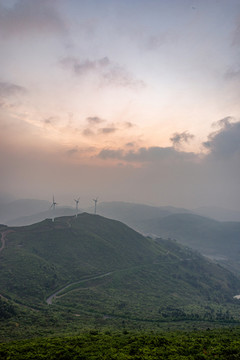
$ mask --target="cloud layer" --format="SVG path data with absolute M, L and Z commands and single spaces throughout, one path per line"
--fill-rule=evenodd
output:
M 194 207 L 206 205 L 212 205 L 238 209 L 240 199 L 239 190 L 240 168 L 240 122 L 228 120 L 218 122 L 223 126 L 217 131 L 210 134 L 207 142 L 205 142 L 208 152 L 204 154 L 198 154 L 179 150 L 173 146 L 167 147 L 152 146 L 148 147 L 139 147 L 133 142 L 121 148 L 106 148 L 100 149 L 75 146 L 64 150 L 60 148 L 51 151 L 51 143 L 46 143 L 40 147 L 41 139 L 37 140 L 34 128 L 25 128 L 25 138 L 31 136 L 36 149 L 29 152 L 30 148 L 34 149 L 33 145 L 24 143 L 24 139 L 18 139 L 16 130 L 9 128 L 12 133 L 12 143 L 1 142 L 1 153 L 7 154 L 0 164 L 3 175 L 2 179 L 3 189 L 10 191 L 16 190 L 13 179 L 18 178 L 18 190 L 30 197 L 31 191 L 44 198 L 49 188 L 56 189 L 56 194 L 78 193 L 84 196 L 99 194 L 103 200 L 120 200 L 142 202 L 163 205 L 169 204 L 177 206 Z M 101 126 L 102 122 L 96 117 L 93 123 Z M 29 194 L 29 181 L 31 181 L 31 190 Z M 88 157 L 87 163 L 83 160 Z M 5 127 L 4 134 L 8 131 Z
M 233 157 L 238 157 L 240 162 L 240 122 L 236 122 L 232 123 L 230 116 L 219 121 L 218 124 L 222 127 L 219 131 L 209 134 L 208 141 L 204 142 L 204 146 L 210 151 L 210 156 L 223 159 L 230 159 Z

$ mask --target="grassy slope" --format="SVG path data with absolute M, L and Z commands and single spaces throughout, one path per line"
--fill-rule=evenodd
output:
M 75 285 L 63 292 L 56 300 L 55 304 L 71 309 L 81 316 L 84 313 L 90 313 L 104 317 L 118 317 L 124 320 L 128 319 L 143 321 L 162 321 L 166 318 L 193 319 L 196 314 L 209 319 L 214 318 L 206 310 L 209 306 L 223 304 L 232 303 L 232 296 L 239 290 L 239 281 L 229 272 L 213 263 L 207 261 L 197 254 L 178 246 L 173 242 L 160 240 L 159 245 L 162 252 L 153 263 L 141 266 L 136 266 L 128 270 L 116 272 L 107 277 Z

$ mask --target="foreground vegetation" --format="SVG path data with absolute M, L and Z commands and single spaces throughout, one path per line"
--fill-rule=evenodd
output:
M 196 359 L 240 359 L 240 329 L 239 329 L 219 330 L 212 330 L 197 332 L 177 332 L 161 333 L 147 332 L 143 333 L 122 331 L 124 332 L 112 333 L 108 331 L 104 333 L 100 333 L 93 331 L 76 336 L 35 339 L 3 344 L 0 344 L 0 359 L 13 359 L 17 360 L 24 359 L 79 359 L 84 360 L 99 359 L 165 359 Z

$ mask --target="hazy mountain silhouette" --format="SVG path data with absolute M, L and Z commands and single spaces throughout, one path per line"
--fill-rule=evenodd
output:
M 240 252 L 240 222 L 221 222 L 208 218 L 192 214 L 173 214 L 163 218 L 144 220 L 139 226 L 139 231 L 143 231 L 152 235 L 153 236 L 160 236 L 166 238 L 176 239 L 178 242 L 197 250 L 206 255 L 239 272 L 240 268 L 239 254 Z
M 216 207 L 200 207 L 198 208 L 193 210 L 194 213 L 200 215 L 207 217 L 209 217 L 219 221 L 235 221 L 239 222 L 240 220 L 240 211 L 232 210 Z
M 21 217 L 31 216 L 38 213 L 46 210 L 50 208 L 51 204 L 50 202 L 44 200 L 32 199 L 18 199 L 20 200 L 16 200 L 9 202 L 4 202 L 0 203 L 0 222 L 3 223 L 7 224 L 12 220 L 16 218 Z
M 142 221 L 151 219 L 156 218 L 162 218 L 175 213 L 189 213 L 190 211 L 186 209 L 181 208 L 177 208 L 169 206 L 157 207 L 141 204 L 130 203 L 124 202 L 103 202 L 98 205 L 98 213 L 103 216 L 121 221 L 129 226 L 138 230 L 139 229 L 139 225 Z

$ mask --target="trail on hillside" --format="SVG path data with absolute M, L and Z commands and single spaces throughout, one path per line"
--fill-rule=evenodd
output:
M 76 284 L 80 284 L 84 282 L 101 278 L 111 275 L 114 272 L 108 272 L 100 275 L 89 277 L 73 283 L 71 283 L 65 286 L 51 295 L 46 299 L 46 301 L 48 305 L 52 305 L 52 303 L 53 299 L 57 297 L 57 295 L 69 287 Z
M 0 253 L 2 252 L 5 247 L 6 238 L 7 234 L 12 233 L 10 232 L 14 232 L 14 230 L 8 230 L 1 232 L 1 242 L 2 244 L 0 248 Z
M 117 272 L 119 272 L 141 267 L 143 264 L 139 265 L 138 265 L 127 268 L 122 269 L 118 269 L 113 271 L 102 274 L 91 276 L 93 277 L 88 277 L 78 281 L 66 285 L 57 291 L 56 291 L 46 299 L 46 303 L 49 305 L 52 305 L 52 301 L 62 292 L 73 285 L 80 284 L 89 281 L 109 276 Z M 182 261 L 188 261 L 192 259 L 184 259 L 180 258 L 176 260 L 176 263 L 178 263 Z M 169 263 L 168 261 L 164 263 Z M 161 263 L 162 264 L 163 264 L 162 260 Z

